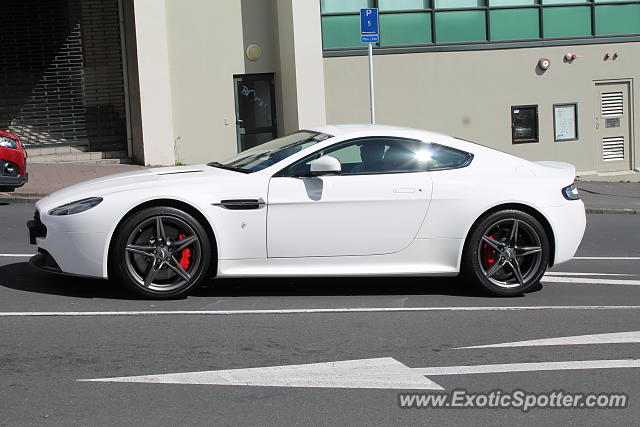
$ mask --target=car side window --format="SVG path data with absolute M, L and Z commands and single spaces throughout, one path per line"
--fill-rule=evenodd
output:
M 429 144 L 428 155 L 429 158 L 427 168 L 430 171 L 459 168 L 466 166 L 471 162 L 473 155 L 463 151 L 436 144 Z
M 389 137 L 370 137 L 368 138 L 360 138 L 339 143 L 317 152 L 295 163 L 279 173 L 278 176 L 304 176 L 309 174 L 311 162 L 319 157 L 327 155 L 334 157 L 340 161 L 342 168 L 342 175 L 357 175 L 416 172 L 461 167 L 469 162 L 471 154 L 438 145 L 410 139 Z

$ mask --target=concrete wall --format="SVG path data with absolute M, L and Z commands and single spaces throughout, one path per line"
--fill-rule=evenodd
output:
M 325 107 L 325 94 L 323 68 L 320 11 L 320 5 L 319 1 L 297 0 L 275 0 L 275 18 L 277 30 L 276 43 L 278 47 L 279 61 L 277 80 L 277 88 L 280 101 L 282 105 L 278 120 L 281 133 L 290 133 L 299 129 L 320 126 L 326 124 Z
M 640 97 L 636 83 L 640 77 L 640 43 L 621 43 L 619 44 L 501 50 L 380 55 L 374 57 L 377 121 L 381 124 L 392 124 L 434 130 L 467 139 L 533 160 L 553 159 L 573 163 L 579 171 L 597 171 L 599 145 L 594 139 L 596 109 L 594 80 L 631 80 L 630 106 Z M 367 123 L 369 119 L 367 56 L 324 58 L 327 123 Z M 531 104 L 539 105 L 539 126 L 540 142 L 512 145 L 510 106 Z M 580 140 L 554 143 L 553 116 L 553 103 L 578 102 Z M 538 60 L 543 57 L 550 58 L 551 68 L 543 73 L 537 68 Z M 561 60 L 567 51 L 582 56 L 569 64 Z M 602 61 L 606 52 L 618 52 L 620 56 L 616 61 Z M 631 135 L 640 135 L 640 122 L 636 121 Z M 634 167 L 640 164 L 636 142 Z
M 155 165 L 188 164 L 224 159 L 237 153 L 235 98 L 233 75 L 272 72 L 276 77 L 276 103 L 279 133 L 325 124 L 324 82 L 319 3 L 294 0 L 245 0 L 237 1 L 185 0 L 123 0 L 126 24 L 130 34 L 126 41 L 127 59 L 132 62 L 128 71 L 132 111 L 130 117 L 133 139 L 133 152 L 137 161 Z M 249 44 L 258 44 L 262 50 L 261 59 L 251 62 L 244 53 Z
M 173 138 L 176 162 L 187 164 L 226 159 L 236 153 L 235 104 L 234 98 L 233 75 L 244 73 L 244 60 L 241 3 L 236 1 L 187 0 L 167 0 L 169 60 L 170 66 L 173 121 Z
M 135 20 L 135 34 L 136 54 L 138 73 L 138 88 L 139 102 L 131 103 L 140 107 L 140 114 L 141 140 L 134 139 L 136 158 L 142 152 L 144 164 L 159 165 L 168 165 L 174 163 L 173 144 L 172 103 L 171 98 L 167 30 L 167 12 L 164 1 L 152 0 L 135 0 L 133 4 Z
M 258 45 L 261 49 L 261 57 L 257 60 L 251 60 L 244 56 L 244 73 L 274 73 L 279 67 L 279 53 L 275 42 L 274 25 L 274 8 L 275 0 L 241 0 L 243 41 L 243 46 L 245 53 L 247 47 L 253 44 Z

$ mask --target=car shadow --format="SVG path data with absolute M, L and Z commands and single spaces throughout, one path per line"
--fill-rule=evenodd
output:
M 207 280 L 198 288 L 189 295 L 197 298 L 218 297 L 297 296 L 365 296 L 388 295 L 435 295 L 494 299 L 499 297 L 488 295 L 461 277 L 369 277 L 365 278 L 341 277 L 318 277 L 316 278 L 267 278 L 213 279 Z M 50 274 L 35 269 L 25 262 L 0 266 L 0 287 L 27 292 L 82 298 L 128 300 L 144 300 L 113 281 L 79 277 Z
M 412 295 L 437 295 L 479 298 L 477 297 L 494 298 L 473 286 L 469 286 L 465 280 L 455 277 L 447 278 L 433 277 L 315 277 L 313 278 L 261 278 L 239 279 L 216 279 L 206 282 L 199 288 L 193 292 L 191 296 L 204 297 L 235 297 L 278 296 L 357 296 Z
M 140 299 L 135 295 L 107 280 L 50 274 L 38 270 L 30 266 L 28 262 L 21 262 L 0 266 L 0 287 L 26 292 L 81 298 L 133 300 Z
M 263 278 L 211 280 L 205 283 L 193 292 L 193 296 L 203 297 L 212 296 L 220 297 L 275 296 L 348 296 L 403 295 L 443 295 L 467 297 L 479 297 L 487 295 L 471 287 L 462 286 L 459 278 L 391 277 L 308 277 L 306 278 Z

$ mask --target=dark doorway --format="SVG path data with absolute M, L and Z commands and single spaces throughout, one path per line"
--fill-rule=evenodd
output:
M 238 140 L 238 150 L 243 151 L 269 141 L 277 137 L 277 123 L 276 119 L 274 77 L 273 73 L 266 74 L 251 74 L 234 76 L 236 111 L 236 125 Z

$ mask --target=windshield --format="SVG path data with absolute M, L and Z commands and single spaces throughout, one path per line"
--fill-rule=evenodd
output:
M 222 162 L 209 163 L 210 166 L 227 168 L 244 172 L 255 172 L 266 168 L 296 153 L 331 137 L 331 135 L 310 131 L 299 131 L 292 134 L 279 138 L 273 140 L 240 153 L 233 157 Z

